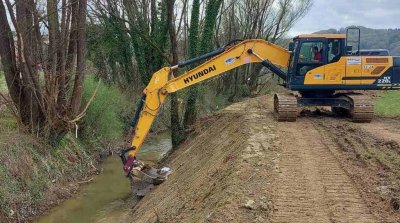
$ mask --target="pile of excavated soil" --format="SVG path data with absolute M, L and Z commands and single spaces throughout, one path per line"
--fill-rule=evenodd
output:
M 167 181 L 141 200 L 138 205 L 133 208 L 131 213 L 127 213 L 120 222 L 192 222 L 205 221 L 220 222 L 224 221 L 249 222 L 257 219 L 261 222 L 268 218 L 271 207 L 269 199 L 270 193 L 268 189 L 271 182 L 269 175 L 274 172 L 273 159 L 276 155 L 273 141 L 275 137 L 269 105 L 270 101 L 265 98 L 258 98 L 235 104 L 203 120 L 196 126 L 197 136 L 183 144 L 170 158 L 170 162 L 173 172 Z

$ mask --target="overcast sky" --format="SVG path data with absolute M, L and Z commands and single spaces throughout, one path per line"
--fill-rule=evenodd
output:
M 294 26 L 289 35 L 294 36 L 300 34 L 306 34 L 331 28 L 337 28 L 346 27 L 352 25 L 358 25 L 370 28 L 400 28 L 400 0 L 314 0 L 314 4 L 306 16 Z

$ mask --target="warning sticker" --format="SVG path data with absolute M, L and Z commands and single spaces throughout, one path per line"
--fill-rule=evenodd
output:
M 316 73 L 318 74 L 314 74 L 314 78 L 315 80 L 319 80 L 324 79 L 324 74 Z
M 360 65 L 361 63 L 361 58 L 359 57 L 349 57 L 351 58 L 347 58 L 347 65 Z

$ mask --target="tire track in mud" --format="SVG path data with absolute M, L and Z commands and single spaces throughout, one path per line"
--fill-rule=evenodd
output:
M 324 143 L 319 131 L 315 128 L 311 122 L 306 119 L 301 119 L 296 123 L 278 123 L 278 129 L 279 137 L 281 140 L 281 152 L 279 164 L 279 173 L 273 187 L 274 211 L 272 218 L 272 222 L 376 222 L 352 181 L 343 169 L 338 161 L 332 153 L 328 145 Z
M 400 153 L 399 146 L 400 132 L 390 130 L 397 125 L 388 123 L 392 121 L 383 122 L 378 119 L 369 124 L 363 123 L 352 123 L 344 119 L 336 119 L 328 117 L 321 119 L 311 119 L 314 126 L 320 133 L 324 142 L 340 163 L 342 167 L 358 189 L 365 202 L 379 222 L 400 222 L 399 204 L 400 188 Z

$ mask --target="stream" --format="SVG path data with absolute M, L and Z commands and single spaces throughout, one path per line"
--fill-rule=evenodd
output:
M 52 209 L 46 214 L 36 221 L 38 223 L 68 223 L 72 222 L 76 223 L 113 222 L 123 213 L 132 206 L 130 200 L 134 199 L 131 195 L 130 182 L 124 175 L 122 169 L 122 164 L 118 155 L 116 154 L 106 159 L 101 165 L 102 172 L 93 178 L 91 182 L 81 187 L 78 193 L 71 198 L 65 201 L 60 205 Z M 137 157 L 143 161 L 156 162 L 165 156 L 172 147 L 170 136 L 170 132 L 163 132 L 149 138 L 143 145 Z

